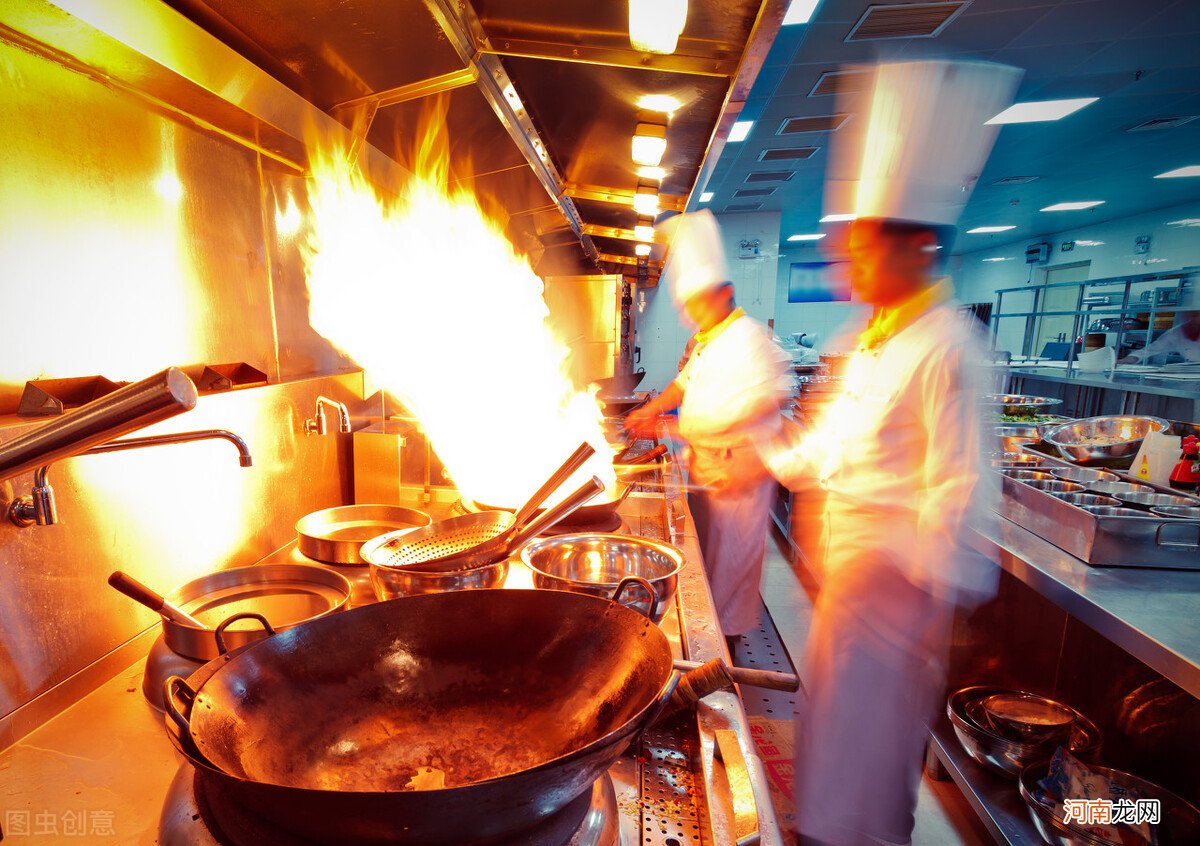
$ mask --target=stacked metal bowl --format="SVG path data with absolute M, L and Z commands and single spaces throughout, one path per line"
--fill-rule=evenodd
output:
M 1146 436 L 1151 432 L 1165 432 L 1170 426 L 1169 422 L 1161 418 L 1129 415 L 1109 415 L 1071 421 L 1054 427 L 1044 433 L 1044 440 L 1056 448 L 1062 457 L 1074 463 L 1086 465 L 1127 466 L 1133 459 Z

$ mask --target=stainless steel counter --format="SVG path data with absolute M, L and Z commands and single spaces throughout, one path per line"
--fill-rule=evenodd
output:
M 1200 572 L 1141 569 L 1094 568 L 1007 520 L 997 519 L 971 533 L 971 543 L 978 551 L 997 557 L 1002 568 L 1195 697 L 1200 698 Z
M 1151 374 L 1115 373 L 1111 375 L 1106 372 L 1074 372 L 1068 376 L 1064 369 L 1032 366 L 1011 368 L 1010 375 L 1015 379 L 1027 379 L 1082 387 L 1097 388 L 1125 393 L 1137 393 L 1193 400 L 1200 400 L 1200 383 L 1192 379 L 1174 379 Z

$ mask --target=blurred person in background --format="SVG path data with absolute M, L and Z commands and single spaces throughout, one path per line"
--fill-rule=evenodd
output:
M 1119 360 L 1117 364 L 1145 364 L 1153 357 L 1160 356 L 1178 355 L 1184 362 L 1200 362 L 1200 295 L 1196 290 L 1189 288 L 1183 291 L 1180 298 L 1178 323 L 1143 348 L 1132 352 Z
M 695 342 L 679 375 L 662 393 L 627 417 L 626 428 L 637 436 L 654 436 L 661 416 L 679 409 L 678 433 L 686 443 L 686 460 L 692 492 L 688 495 L 707 575 L 724 633 L 731 638 L 759 626 L 759 592 L 771 497 L 775 485 L 762 466 L 755 443 L 780 431 L 780 405 L 787 396 L 789 357 L 774 343 L 770 331 L 738 308 L 715 217 L 708 211 L 680 216 L 676 224 L 666 273 L 677 308 L 696 329 Z

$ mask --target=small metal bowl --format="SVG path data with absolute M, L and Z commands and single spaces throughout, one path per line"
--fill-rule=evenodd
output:
M 1098 482 L 1115 482 L 1120 480 L 1116 474 L 1085 467 L 1052 467 L 1048 469 L 1054 476 L 1063 480 L 1083 484 Z
M 1158 842 L 1162 844 L 1200 844 L 1200 810 L 1179 796 L 1155 784 L 1125 772 L 1089 763 L 1088 768 L 1141 799 L 1157 800 L 1159 804 Z M 1046 843 L 1055 846 L 1119 846 L 1119 842 L 1101 837 L 1073 824 L 1064 822 L 1062 812 L 1057 803 L 1048 802 L 1041 798 L 1038 783 L 1048 775 L 1050 762 L 1046 760 L 1030 764 L 1019 774 L 1019 791 L 1035 827 Z M 1088 797 L 1063 797 L 1084 799 Z
M 1155 506 L 1150 509 L 1151 513 L 1159 516 L 1177 519 L 1200 520 L 1200 506 Z
M 1099 481 L 1086 483 L 1086 487 L 1089 491 L 1107 496 L 1118 497 L 1122 494 L 1141 492 L 1149 493 L 1154 491 L 1153 487 L 1146 485 L 1121 481 Z
M 1082 505 L 1081 508 L 1095 516 L 1102 517 L 1144 518 L 1147 516 L 1145 512 L 1123 507 L 1100 505 L 1101 506 Z
M 1012 479 L 1025 482 L 1040 481 L 1055 481 L 1056 477 L 1049 473 L 1036 470 L 1017 468 L 1006 468 L 999 471 L 1002 475 Z
M 990 695 L 1019 692 L 991 686 L 971 686 L 958 691 L 947 699 L 947 713 L 957 738 L 969 756 L 979 764 L 1007 778 L 1016 779 L 1028 764 L 1047 758 L 1054 750 L 1048 743 L 1012 741 L 983 726 L 969 711 L 980 711 L 979 701 Z M 1077 713 L 1067 746 L 1074 755 L 1085 760 L 1093 759 L 1100 750 L 1102 739 L 1099 729 L 1083 715 Z
M 1196 507 L 1200 504 L 1200 500 L 1189 497 L 1152 491 L 1150 492 L 1131 492 L 1114 494 L 1117 498 L 1127 505 L 1146 509 L 1168 507 Z
M 1000 735 L 1019 742 L 1052 743 L 1057 745 L 1068 740 L 1077 715 L 1074 709 L 1050 699 L 1029 693 L 1013 691 L 993 694 L 978 700 L 985 715 L 990 728 Z
M 502 586 L 508 573 L 508 558 L 495 563 L 470 569 L 439 573 L 418 571 L 394 566 L 370 564 L 370 577 L 372 588 L 377 598 L 382 601 L 404 597 L 465 590 L 498 588 Z
M 1040 480 L 1024 481 L 1023 483 L 1042 491 L 1052 494 L 1081 493 L 1086 489 L 1083 486 L 1075 483 L 1054 479 L 1046 481 Z
M 639 576 L 650 582 L 657 595 L 656 610 L 651 619 L 657 623 L 665 616 L 676 591 L 679 572 L 685 561 L 682 551 L 673 546 L 640 537 L 605 533 L 576 533 L 536 540 L 521 549 L 521 559 L 533 573 L 534 586 L 540 589 L 562 590 L 607 598 L 611 596 L 622 579 L 629 576 Z M 622 603 L 644 614 L 650 615 L 650 597 L 642 595 L 644 591 L 631 591 Z
M 1042 464 L 1044 460 L 1042 457 L 1026 453 L 1016 452 L 994 453 L 991 462 L 993 467 L 1004 469 L 1013 469 L 1020 468 L 1033 469 Z
M 1169 427 L 1170 423 L 1162 418 L 1125 415 L 1113 415 L 1088 418 L 1062 424 L 1051 429 L 1044 434 L 1045 440 L 1056 448 L 1063 457 L 1076 463 L 1085 464 L 1127 462 L 1135 456 L 1148 432 L 1165 432 Z M 1087 443 L 1088 439 L 1096 437 L 1111 437 L 1120 439 L 1110 443 Z
M 1082 493 L 1068 493 L 1064 494 L 1055 494 L 1056 498 L 1060 499 L 1072 505 L 1080 507 L 1120 507 L 1120 501 L 1114 498 L 1103 496 L 1098 494 Z
M 1040 438 L 1035 436 L 1020 436 L 1011 434 L 998 427 L 993 431 L 998 441 L 998 448 L 1001 453 L 1013 453 L 1020 452 L 1023 445 L 1027 444 L 1031 444 L 1039 442 Z

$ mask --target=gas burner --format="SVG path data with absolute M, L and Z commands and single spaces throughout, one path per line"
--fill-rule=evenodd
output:
M 280 830 L 259 819 L 228 797 L 222 784 L 185 763 L 180 768 L 170 786 L 160 819 L 158 843 L 164 846 L 311 846 L 317 843 Z M 556 814 L 533 828 L 507 839 L 485 841 L 487 846 L 620 846 L 618 810 L 615 790 L 611 779 L 607 774 L 597 780 L 590 792 L 586 792 Z
M 568 519 L 540 534 L 545 537 L 569 534 L 595 532 L 600 533 L 629 533 L 629 528 L 622 517 L 616 512 L 611 512 L 595 519 L 587 520 Z M 479 505 L 469 498 L 463 497 L 454 505 L 453 514 L 458 515 L 474 513 L 484 510 Z

